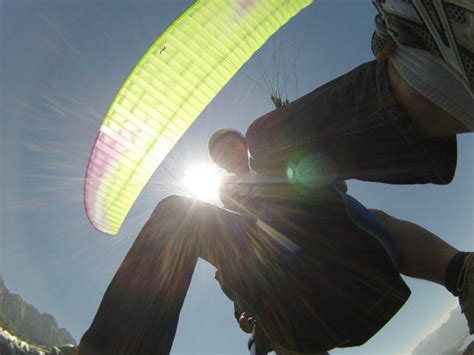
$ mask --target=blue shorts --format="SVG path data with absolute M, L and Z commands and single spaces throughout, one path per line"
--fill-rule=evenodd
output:
M 387 72 L 386 62 L 371 61 L 362 65 L 313 91 L 288 105 L 264 115 L 253 122 L 246 134 L 249 146 L 250 165 L 259 175 L 286 175 L 289 165 L 297 166 L 300 161 L 310 157 L 317 160 L 319 174 L 331 180 L 355 179 L 387 183 L 403 184 L 426 183 L 447 184 L 452 180 L 455 171 L 457 154 L 456 145 L 456 137 L 440 138 L 425 138 L 415 129 L 410 119 L 395 99 L 390 88 Z

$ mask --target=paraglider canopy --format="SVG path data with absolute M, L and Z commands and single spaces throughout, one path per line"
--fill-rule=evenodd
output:
M 242 66 L 266 41 L 269 37 L 301 10 L 311 4 L 314 0 L 236 0 L 232 1 L 216 0 L 199 0 L 179 17 L 157 40 L 138 63 L 121 88 L 106 114 L 91 153 L 85 180 L 84 195 L 86 213 L 93 226 L 105 233 L 116 234 L 133 204 L 149 179 L 179 139 L 220 90 Z

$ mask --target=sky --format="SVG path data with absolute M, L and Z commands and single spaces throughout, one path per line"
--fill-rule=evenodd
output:
M 275 48 L 283 53 L 282 77 L 289 78 L 286 87 L 290 101 L 373 58 L 370 49 L 374 10 L 370 0 L 322 0 L 303 11 L 266 44 L 221 91 L 179 142 L 153 177 L 137 201 L 118 235 L 112 238 L 96 231 L 88 222 L 83 205 L 83 184 L 89 155 L 104 115 L 120 86 L 149 46 L 193 2 L 181 0 L 114 0 L 0 0 L 0 193 L 0 270 L 8 288 L 42 311 L 49 313 L 78 340 L 90 324 L 110 280 L 155 205 L 169 194 L 187 194 L 180 182 L 187 170 L 198 164 L 210 164 L 206 139 L 217 128 L 230 127 L 243 131 L 256 118 L 273 108 L 265 87 L 265 75 L 275 78 L 272 59 Z M 472 251 L 474 226 L 474 157 L 474 140 L 472 135 L 466 134 L 458 137 L 458 165 L 454 181 L 447 186 L 425 185 L 401 186 L 349 181 L 349 193 L 368 207 L 380 209 L 396 217 L 417 223 L 438 235 L 459 249 Z M 213 276 L 214 268 L 203 262 L 199 262 L 182 311 L 172 354 L 246 354 L 247 335 L 242 333 L 234 320 L 232 304 L 222 293 Z M 377 334 L 361 347 L 332 351 L 331 354 L 408 354 L 438 323 L 457 300 L 439 285 L 405 277 L 413 295 L 399 313 Z
M 438 353 L 443 354 L 449 354 L 459 350 L 463 350 L 473 341 L 473 336 L 469 336 L 465 329 L 465 319 L 458 305 L 456 307 L 448 311 L 437 328 L 435 329 L 422 340 L 414 350 L 412 355 L 417 355 L 434 354 Z

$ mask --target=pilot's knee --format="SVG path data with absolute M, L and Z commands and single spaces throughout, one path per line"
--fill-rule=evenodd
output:
M 401 226 L 406 224 L 408 222 L 396 218 L 383 211 L 375 209 L 369 209 L 370 212 L 377 218 L 387 227 L 392 231 Z
M 269 119 L 270 116 L 267 114 L 253 121 L 248 128 L 245 135 L 249 149 L 255 151 L 262 149 L 266 141 L 267 140 L 263 137 L 270 132 L 273 127 L 268 123 L 272 123 Z
M 378 218 L 382 219 L 386 219 L 387 217 L 391 217 L 388 214 L 381 210 L 375 209 L 368 209 L 371 214 L 372 214 Z
M 168 215 L 171 213 L 177 213 L 184 210 L 185 207 L 191 203 L 191 199 L 183 196 L 171 195 L 161 200 L 156 207 L 153 212 L 151 217 L 161 215 L 165 213 Z

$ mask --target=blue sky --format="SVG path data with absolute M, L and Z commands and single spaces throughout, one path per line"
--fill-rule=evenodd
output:
M 211 132 L 220 127 L 233 127 L 243 131 L 255 118 L 273 108 L 264 88 L 261 64 L 270 69 L 273 48 L 281 45 L 287 60 L 286 66 L 292 74 L 294 58 L 297 81 L 291 79 L 287 86 L 291 100 L 371 59 L 370 42 L 374 12 L 370 0 L 322 0 L 301 13 L 259 52 L 221 92 L 181 140 L 137 201 L 119 235 L 113 238 L 100 234 L 88 223 L 83 206 L 83 181 L 90 151 L 105 112 L 120 86 L 138 60 L 164 29 L 193 2 L 184 0 L 152 1 L 0 0 L 0 180 L 0 270 L 8 287 L 44 312 L 53 314 L 61 326 L 68 328 L 77 341 L 90 324 L 106 287 L 141 227 L 157 202 L 168 194 L 183 192 L 177 181 L 188 167 L 197 162 L 209 162 L 205 144 Z M 460 249 L 473 250 L 474 168 L 474 140 L 472 135 L 462 135 L 458 141 L 458 167 L 454 181 L 448 186 L 423 185 L 397 186 L 349 181 L 349 192 L 368 207 L 381 209 L 397 217 L 419 223 Z M 224 297 L 212 276 L 214 268 L 200 262 L 182 312 L 173 352 L 177 354 L 246 354 L 247 335 L 241 333 L 233 318 L 231 302 Z M 435 325 L 456 300 L 441 287 L 427 282 L 405 278 L 413 293 L 408 303 L 383 330 L 362 347 L 331 352 L 335 354 L 403 353 L 411 349 Z

